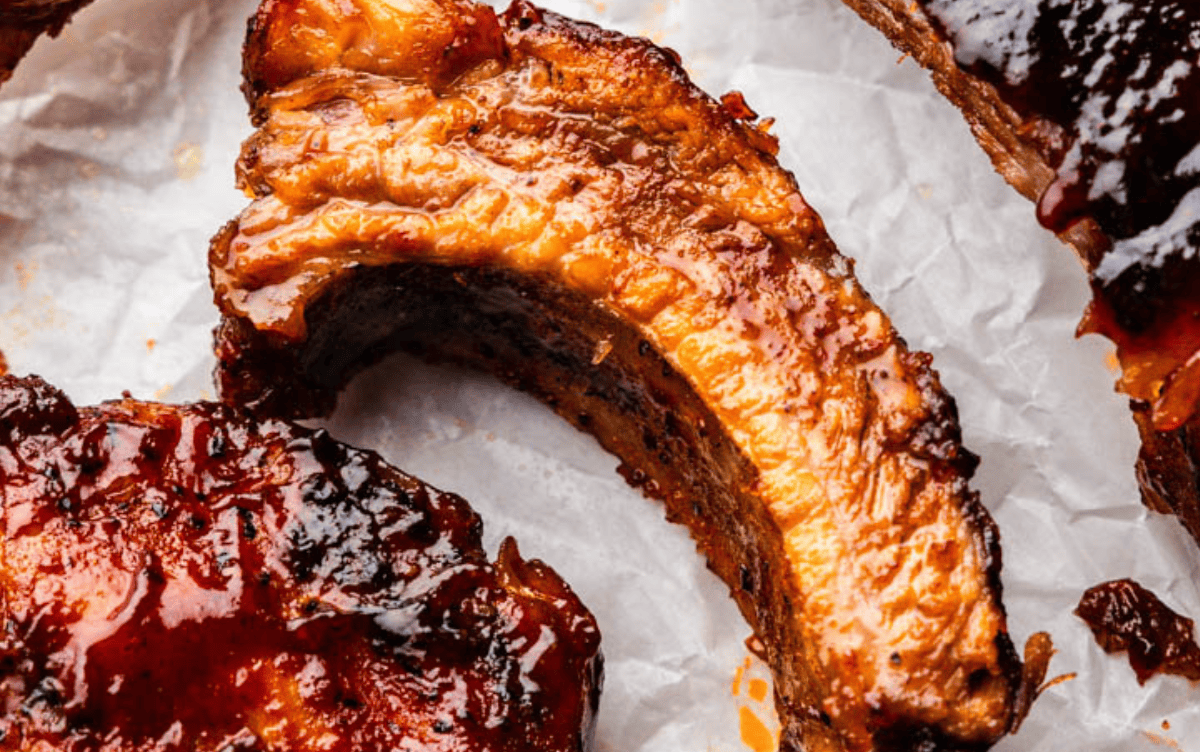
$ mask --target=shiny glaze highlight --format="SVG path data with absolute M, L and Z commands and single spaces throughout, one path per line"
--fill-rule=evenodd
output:
M 1186 0 L 1070 0 L 919 0 L 920 5 L 950 42 L 963 70 L 995 86 L 1004 102 L 1025 118 L 1024 133 L 1057 176 L 1042 190 L 1037 213 L 1044 226 L 1060 234 L 1085 217 L 1095 222 L 1104 235 L 1086 257 L 1096 298 L 1080 331 L 1101 333 L 1115 341 L 1124 373 L 1119 386 L 1134 399 L 1152 403 L 1151 419 L 1158 430 L 1175 430 L 1191 419 L 1200 403 L 1200 317 L 1195 292 L 1200 282 L 1200 105 L 1200 6 Z
M 258 423 L 227 407 L 205 404 L 178 407 L 126 400 L 80 410 L 41 380 L 0 377 L 0 492 L 4 557 L 0 565 L 0 603 L 5 627 L 0 645 L 0 747 L 17 752 L 140 752 L 243 749 L 297 752 L 378 749 L 579 751 L 589 743 L 601 676 L 596 622 L 565 584 L 541 562 L 523 562 L 510 540 L 492 565 L 481 548 L 479 518 L 460 498 L 437 491 L 384 464 L 377 456 L 341 445 L 324 433 L 277 421 Z

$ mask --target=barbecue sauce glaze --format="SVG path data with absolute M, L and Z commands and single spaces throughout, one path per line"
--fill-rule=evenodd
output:
M 1057 177 L 1044 192 L 1038 206 L 1039 221 L 1059 234 L 1084 217 L 1095 219 L 1109 241 L 1096 257 L 1087 259 L 1095 297 L 1080 331 L 1101 333 L 1116 342 L 1124 373 L 1119 386 L 1133 398 L 1152 403 L 1154 424 L 1160 431 L 1178 428 L 1191 417 L 1200 398 L 1200 304 L 1193 292 L 1200 281 L 1200 109 L 1193 105 L 1200 99 L 1200 5 L 1184 0 L 1137 2 L 1126 0 L 918 0 L 953 45 L 959 66 L 994 85 L 1004 100 L 1026 119 L 1031 133 Z
M 561 580 L 542 563 L 522 561 L 510 540 L 494 565 L 484 557 L 479 517 L 459 497 L 440 492 L 325 434 L 281 421 L 256 422 L 229 408 L 207 404 L 180 407 L 125 400 L 79 410 L 44 381 L 0 377 L 0 516 L 4 554 L 0 564 L 0 748 L 9 752 L 153 752 L 176 749 L 215 750 L 580 750 L 587 747 L 601 679 L 596 621 Z
M 1075 612 L 1091 628 L 1098 644 L 1108 653 L 1125 651 L 1141 685 L 1157 673 L 1175 674 L 1193 681 L 1200 681 L 1200 649 L 1193 636 L 1193 621 L 1176 613 L 1162 602 L 1151 592 L 1133 580 L 1124 579 L 1102 583 L 1089 589 L 1082 598 Z

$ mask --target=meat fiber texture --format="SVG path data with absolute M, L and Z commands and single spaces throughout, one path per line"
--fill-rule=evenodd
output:
M 1059 648 L 1050 673 L 1077 672 L 1078 677 L 1047 690 L 1017 736 L 1000 742 L 997 751 L 1150 750 L 1200 737 L 1199 690 L 1180 679 L 1158 678 L 1141 687 L 1122 659 L 1103 656 L 1071 611 L 1086 588 L 1105 579 L 1134 576 L 1184 614 L 1200 616 L 1196 553 L 1179 523 L 1143 510 L 1133 476 L 1137 434 L 1105 368 L 1109 346 L 1098 338 L 1074 341 L 1074 326 L 1088 293 L 1083 276 L 986 161 L 957 112 L 939 98 L 923 72 L 898 56 L 878 34 L 833 0 L 760 0 L 733 5 L 714 0 L 545 2 L 551 9 L 655 40 L 678 51 L 696 82 L 714 96 L 738 88 L 758 114 L 775 118 L 783 165 L 792 171 L 843 253 L 858 260 L 857 275 L 915 349 L 928 350 L 960 409 L 967 447 L 983 456 L 976 486 L 1002 529 L 1006 604 L 1014 636 L 1048 628 Z M 205 269 L 207 239 L 248 201 L 233 188 L 232 163 L 250 129 L 240 91 L 240 43 L 254 0 L 111 0 L 88 7 L 55 40 L 41 40 L 0 93 L 0 350 L 16 373 L 40 373 L 84 404 L 120 395 L 176 401 L 212 396 L 211 330 L 217 320 Z M 428 482 L 468 497 L 484 519 L 491 554 L 505 534 L 521 539 L 523 555 L 544 559 L 564 576 L 599 619 L 608 664 L 597 734 L 598 750 L 735 752 L 754 747 L 776 722 L 751 679 L 767 676 L 744 644 L 750 630 L 683 530 L 663 521 L 661 508 L 625 486 L 611 457 L 533 400 L 481 375 L 394 357 L 354 381 L 327 425 L 338 439 L 373 449 Z

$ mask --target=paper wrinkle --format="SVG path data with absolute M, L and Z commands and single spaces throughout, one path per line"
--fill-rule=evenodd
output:
M 1181 742 L 1200 738 L 1200 690 L 1170 677 L 1139 686 L 1124 659 L 1104 656 L 1072 611 L 1084 589 L 1105 579 L 1134 576 L 1188 616 L 1200 617 L 1199 553 L 1180 525 L 1141 508 L 1132 471 L 1138 443 L 1124 400 L 1113 392 L 1108 343 L 1097 337 L 1074 340 L 1074 328 L 1089 292 L 1073 255 L 1036 224 L 1033 208 L 995 174 L 958 112 L 940 99 L 925 74 L 834 0 L 758 0 L 731 7 L 718 1 L 562 0 L 550 8 L 652 38 L 678 51 L 697 82 L 714 96 L 738 87 L 756 113 L 774 118 L 781 156 L 843 252 L 857 259 L 857 274 L 913 348 L 927 349 L 959 406 L 967 447 L 983 458 L 975 485 L 1003 531 L 1005 598 L 1016 643 L 1040 628 L 1051 631 L 1058 649 L 1050 673 L 1079 672 L 1041 697 L 1018 736 L 997 746 L 1000 751 L 1161 750 L 1152 735 Z M 233 163 L 250 127 L 240 90 L 240 42 L 253 0 L 97 0 L 55 41 L 41 41 L 0 95 L 0 346 L 15 373 L 41 373 L 83 404 L 117 397 L 128 388 L 137 397 L 185 400 L 212 396 L 211 330 L 216 322 L 204 261 L 209 238 L 248 202 L 233 186 Z M 599 751 L 743 750 L 738 714 L 748 700 L 730 689 L 746 658 L 747 626 L 682 529 L 664 522 L 661 508 L 625 485 L 614 459 L 539 404 L 481 375 L 396 356 L 352 383 L 329 427 L 336 437 L 381 451 L 391 461 L 469 499 L 483 517 L 489 551 L 506 535 L 516 536 L 525 555 L 544 559 L 564 575 L 598 616 L 604 636 L 608 678 L 599 721 Z

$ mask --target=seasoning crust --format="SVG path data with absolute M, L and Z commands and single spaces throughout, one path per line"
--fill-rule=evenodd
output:
M 245 87 L 257 133 L 244 145 L 237 180 L 256 200 L 213 241 L 209 266 L 223 320 L 216 341 L 222 398 L 267 414 L 319 414 L 331 409 L 338 389 L 361 367 L 398 347 L 483 368 L 541 398 L 619 457 L 629 481 L 666 503 L 669 518 L 686 524 L 756 630 L 774 672 L 786 750 L 982 750 L 1008 731 L 1020 716 L 1022 678 L 1000 603 L 998 534 L 968 483 L 976 459 L 961 446 L 955 409 L 924 354 L 910 352 L 865 292 L 776 157 L 777 143 L 738 95 L 716 102 L 692 86 L 671 51 L 517 2 L 499 17 L 480 4 L 447 0 L 267 0 L 250 27 L 245 56 Z

